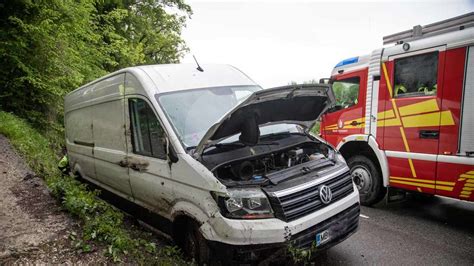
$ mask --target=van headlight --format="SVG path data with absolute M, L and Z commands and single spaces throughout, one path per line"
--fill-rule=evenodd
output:
M 214 195 L 223 216 L 234 219 L 253 219 L 272 218 L 274 217 L 273 212 L 267 197 L 260 188 L 240 188 L 238 189 L 228 189 L 228 194 L 223 196 L 219 195 Z
M 341 162 L 345 164 L 346 162 L 342 154 L 335 150 L 330 148 L 328 148 L 328 154 L 327 158 L 335 162 Z
M 341 153 L 337 152 L 336 153 L 335 157 L 336 159 L 336 160 L 345 164 L 346 164 L 346 162 L 344 158 Z

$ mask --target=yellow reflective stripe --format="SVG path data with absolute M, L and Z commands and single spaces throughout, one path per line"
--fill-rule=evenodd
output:
M 460 195 L 460 197 L 467 198 L 471 197 L 469 196 L 471 195 Z
M 454 125 L 454 120 L 450 111 L 443 111 L 439 112 L 417 115 L 405 117 L 402 117 L 403 126 L 407 128 L 414 127 L 418 127 L 439 126 Z
M 410 152 L 410 151 L 407 140 L 405 134 L 405 133 L 402 127 L 398 128 L 400 129 L 400 131 L 402 138 L 405 148 L 406 151 L 409 152 Z
M 390 176 L 390 180 L 394 179 L 399 180 L 403 180 L 417 182 L 427 183 L 440 185 L 444 185 L 453 186 L 457 183 L 454 182 L 442 181 L 431 180 L 414 178 L 400 177 L 398 177 Z
M 386 127 L 393 126 L 401 126 L 401 120 L 398 118 L 392 118 L 394 119 L 389 119 L 381 121 L 379 121 L 378 126 Z M 379 124 L 380 122 L 380 126 Z
M 436 185 L 436 189 L 438 190 L 453 191 L 453 187 L 445 186 L 440 186 Z
M 474 176 L 472 175 L 465 174 L 461 174 L 460 177 L 470 179 L 474 179 Z
M 434 189 L 435 187 L 434 185 L 430 184 L 420 183 L 412 182 L 397 180 L 392 180 L 391 178 L 390 183 L 396 183 L 409 185 L 421 187 L 430 188 Z
M 377 114 L 377 118 L 380 120 L 382 120 L 395 117 L 395 115 L 393 109 L 389 110 L 380 112 Z
M 366 127 L 364 125 L 360 125 L 352 126 L 350 125 L 346 126 L 346 125 L 342 128 L 345 129 L 354 129 Z
M 465 187 L 464 186 L 463 191 L 473 191 L 474 189 L 474 187 Z
M 441 114 L 440 126 L 451 125 L 455 125 L 454 119 L 453 119 L 451 111 L 447 110 L 449 111 L 442 111 Z
M 405 116 L 417 114 L 430 112 L 439 111 L 439 108 L 436 99 L 431 99 L 433 100 L 429 100 L 417 103 L 404 106 L 399 108 L 399 112 L 401 116 Z
M 421 183 L 422 182 L 421 180 L 417 180 L 418 182 L 414 182 L 399 180 L 394 179 L 394 177 L 390 177 L 390 183 L 396 183 L 401 184 L 410 185 L 418 187 L 422 187 L 435 189 L 439 190 L 452 191 L 454 187 L 448 186 L 435 185 L 431 184 Z M 405 178 L 403 179 L 407 179 L 409 178 Z M 411 179 L 414 181 L 416 181 L 415 180 Z M 471 189 L 474 190 L 474 188 Z M 400 179 L 402 178 L 397 178 Z
M 467 183 L 463 186 L 468 187 L 474 187 L 474 184 Z
M 350 120 L 345 122 L 344 124 L 347 125 L 351 124 L 354 120 L 355 121 L 359 123 L 365 123 L 365 117 L 361 117 L 363 118 L 353 119 Z
M 474 175 L 474 171 L 468 171 L 467 174 Z
M 401 127 L 400 126 L 400 130 L 402 137 L 402 139 L 404 143 L 406 151 L 409 152 L 410 152 L 409 146 L 405 135 L 404 129 Z M 408 158 L 409 165 L 412 173 L 413 177 L 417 177 L 416 172 L 414 167 L 413 162 L 411 158 Z
M 469 191 L 461 191 L 461 194 L 465 195 L 469 195 L 472 193 Z
M 438 184 L 442 185 L 446 185 L 453 186 L 457 183 L 455 182 L 440 181 L 436 181 L 437 186 Z
M 385 63 L 384 61 L 382 64 L 382 67 L 384 75 L 386 82 L 387 87 L 389 91 L 389 97 L 392 98 L 393 94 L 392 86 L 391 85 L 391 81 L 389 79 L 388 74 Z
M 435 184 L 435 180 L 428 180 L 415 178 L 399 177 L 390 176 L 390 180 L 394 179 L 399 180 L 411 181 L 427 183 Z

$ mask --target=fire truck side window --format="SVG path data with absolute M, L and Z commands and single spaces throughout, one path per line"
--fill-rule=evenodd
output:
M 423 54 L 395 60 L 394 84 L 393 97 L 411 97 L 431 95 L 436 95 L 437 87 L 438 52 L 433 52 L 431 53 Z
M 347 108 L 354 105 L 358 103 L 358 99 L 360 83 L 360 77 L 352 77 L 347 79 L 337 80 L 333 82 L 332 87 L 336 100 L 335 106 L 329 111 L 335 111 Z

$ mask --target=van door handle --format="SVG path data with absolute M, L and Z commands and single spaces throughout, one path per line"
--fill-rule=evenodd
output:
M 146 170 L 149 164 L 148 162 L 136 162 L 134 163 L 130 163 L 129 167 L 134 170 L 137 171 L 141 171 Z
M 122 159 L 124 160 L 119 161 L 117 164 L 122 167 L 128 167 L 129 165 L 128 160 L 126 159 Z
M 419 138 L 426 139 L 439 139 L 439 130 L 420 130 L 419 133 Z

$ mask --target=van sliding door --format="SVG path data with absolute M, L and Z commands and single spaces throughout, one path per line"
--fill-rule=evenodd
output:
M 98 103 L 92 106 L 93 120 L 94 154 L 95 159 L 96 177 L 97 180 L 108 187 L 108 189 L 125 198 L 131 197 L 131 190 L 129 180 L 128 169 L 119 166 L 119 162 L 124 160 L 127 154 L 125 134 L 124 107 L 124 97 L 123 93 L 125 74 L 120 74 L 106 79 L 95 84 L 94 92 L 96 93 Z

